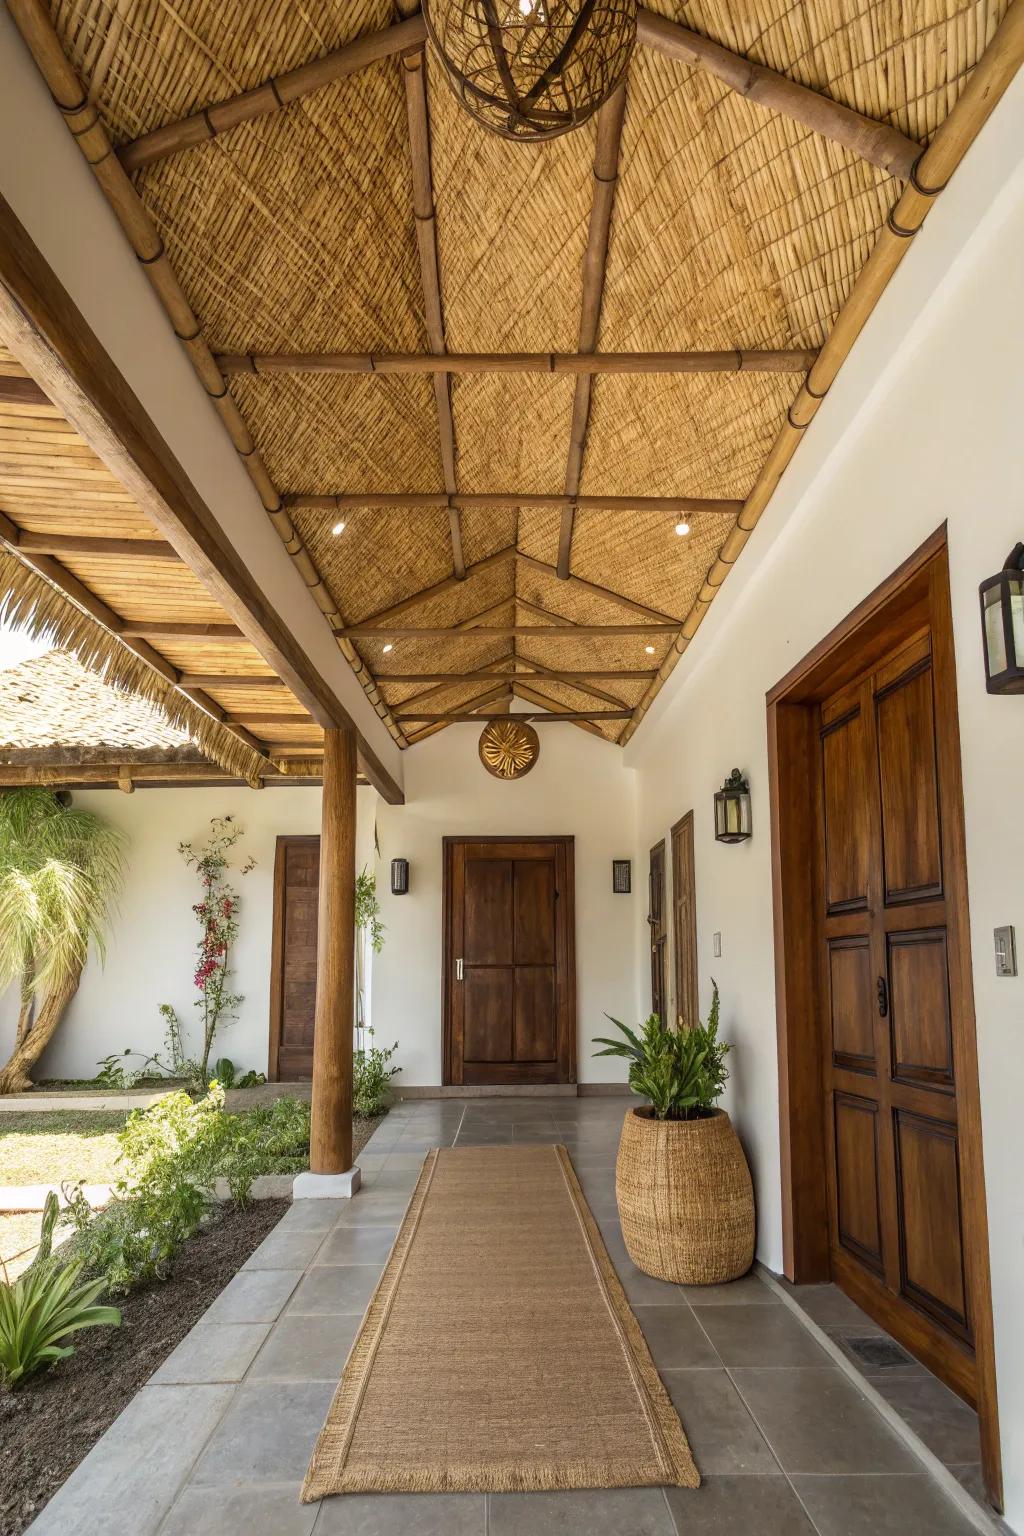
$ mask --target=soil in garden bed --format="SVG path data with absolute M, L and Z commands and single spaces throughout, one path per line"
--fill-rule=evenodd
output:
M 202 1315 L 287 1209 L 289 1200 L 258 1201 L 242 1211 L 229 1208 L 184 1246 L 170 1280 L 115 1300 L 123 1315 L 119 1329 L 90 1329 L 77 1336 L 75 1355 L 16 1391 L 0 1390 L 0 1536 L 20 1536 L 124 1407 Z

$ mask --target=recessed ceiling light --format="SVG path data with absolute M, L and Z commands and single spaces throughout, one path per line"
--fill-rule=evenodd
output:
M 344 530 L 346 525 L 344 521 L 339 521 L 332 527 L 332 534 L 336 536 L 340 535 Z
M 645 650 L 646 654 L 653 655 L 655 652 L 655 648 L 653 645 L 649 644 L 645 646 Z
M 680 520 L 675 526 L 675 534 L 681 537 L 687 535 L 690 531 L 690 524 L 684 520 Z
M 389 642 L 384 644 L 383 649 L 383 653 L 386 654 L 390 653 L 393 649 L 393 643 Z

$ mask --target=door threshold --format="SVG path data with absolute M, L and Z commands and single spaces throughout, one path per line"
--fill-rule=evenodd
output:
M 522 1085 L 448 1085 L 426 1086 L 395 1086 L 392 1090 L 395 1099 L 449 1099 L 511 1097 L 576 1097 L 579 1091 L 576 1084 L 526 1084 Z

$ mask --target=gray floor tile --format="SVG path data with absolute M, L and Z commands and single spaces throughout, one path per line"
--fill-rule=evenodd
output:
M 263 1241 L 250 1256 L 243 1267 L 244 1271 L 276 1269 L 302 1269 L 311 1262 L 325 1236 L 325 1230 L 317 1227 L 305 1229 L 293 1227 L 286 1230 L 274 1229 Z
M 302 1269 L 242 1271 L 235 1275 L 205 1315 L 204 1320 L 209 1323 L 269 1323 L 275 1320 L 302 1276 Z
M 254 1536 L 310 1536 L 319 1511 L 318 1504 L 301 1504 L 299 1498 L 301 1484 L 297 1483 L 286 1487 L 225 1489 L 212 1496 L 207 1489 L 188 1488 L 179 1497 L 160 1532 L 160 1536 Z
M 638 1269 L 629 1261 L 620 1267 L 616 1266 L 621 1281 L 628 1300 L 634 1306 L 670 1305 L 678 1307 L 681 1303 L 680 1289 L 677 1285 L 649 1276 Z
M 34 1536 L 141 1536 L 151 1536 L 170 1507 L 180 1485 L 237 1390 L 232 1386 L 146 1386 L 132 1401 L 50 1501 L 32 1526 Z
M 237 1389 L 231 1405 L 190 1478 L 191 1486 L 207 1488 L 258 1483 L 302 1483 L 315 1443 L 336 1388 L 332 1383 L 297 1384 L 249 1381 Z
M 418 1173 L 422 1171 L 425 1156 L 414 1152 L 402 1152 L 395 1150 L 386 1158 L 385 1163 L 387 1170 L 400 1169 L 414 1169 Z
M 287 1315 L 278 1321 L 255 1360 L 249 1375 L 250 1380 L 274 1380 L 339 1382 L 352 1344 L 361 1324 L 361 1314 Z
M 745 1304 L 730 1305 L 694 1306 L 695 1315 L 727 1366 L 828 1366 L 829 1358 L 802 1324 L 784 1306 L 774 1307 Z
M 633 1309 L 642 1329 L 655 1364 L 660 1369 L 707 1367 L 717 1367 L 721 1365 L 720 1359 L 687 1306 L 672 1307 L 662 1306 L 638 1306 Z
M 314 1267 L 359 1264 L 384 1264 L 391 1250 L 398 1228 L 394 1227 L 340 1227 L 328 1236 L 319 1250 L 314 1261 Z
M 944 1464 L 967 1463 L 980 1460 L 980 1432 L 977 1414 L 933 1375 L 926 1373 L 920 1377 L 891 1377 L 880 1374 L 870 1378 L 872 1386 L 884 1396 L 908 1425 Z
M 709 1476 L 698 1490 L 668 1489 L 666 1495 L 680 1536 L 814 1536 L 814 1529 L 787 1480 L 781 1475 L 768 1476 Z
M 336 1225 L 340 1227 L 369 1226 L 382 1226 L 396 1228 L 401 1222 L 408 1207 L 408 1197 L 384 1193 L 376 1196 L 371 1189 L 364 1194 L 360 1194 L 345 1203 L 345 1209 L 338 1215 Z
M 311 1269 L 296 1287 L 289 1306 L 288 1315 L 303 1314 L 355 1314 L 361 1318 L 376 1287 L 383 1268 L 383 1264 L 358 1264 L 343 1266 L 322 1266 Z
M 626 1250 L 619 1223 L 609 1219 L 599 1220 L 598 1225 L 607 1250 L 617 1269 L 621 1272 L 622 1267 L 626 1266 L 634 1268 Z
M 786 1473 L 819 1473 L 916 1472 L 918 1463 L 839 1369 L 793 1368 L 732 1370 L 733 1381 Z
M 821 1327 L 851 1327 L 866 1333 L 881 1332 L 871 1318 L 834 1284 L 808 1285 L 795 1286 L 783 1280 L 785 1288 L 805 1313 Z
M 779 1299 L 754 1272 L 724 1284 L 705 1286 L 680 1286 L 684 1297 L 692 1306 L 725 1305 L 782 1305 Z
M 297 1230 L 318 1230 L 326 1232 L 332 1228 L 344 1210 L 352 1205 L 352 1199 L 318 1199 L 299 1199 L 292 1204 L 274 1230 L 275 1233 Z
M 720 1474 L 780 1474 L 779 1466 L 725 1369 L 663 1370 L 662 1375 L 687 1434 L 701 1476 Z
M 889 1336 L 880 1330 L 864 1331 L 843 1325 L 837 1327 L 826 1325 L 824 1331 L 832 1341 L 851 1362 L 859 1373 L 875 1385 L 881 1377 L 890 1379 L 915 1377 L 925 1379 L 931 1376 L 927 1369 L 909 1355 L 899 1362 L 881 1366 L 867 1361 L 854 1345 L 858 1343 L 876 1344 L 889 1342 Z
M 209 1323 L 203 1318 L 164 1361 L 150 1379 L 152 1385 L 236 1382 L 241 1380 L 270 1331 L 270 1323 L 255 1324 Z
M 323 1500 L 316 1536 L 485 1536 L 486 1502 L 483 1494 L 447 1495 L 348 1495 Z
M 488 1536 L 675 1536 L 673 1522 L 661 1489 L 604 1489 L 553 1493 L 493 1494 L 489 1496 Z
M 821 1536 L 971 1536 L 975 1529 L 929 1477 L 922 1476 L 863 1475 L 859 1476 L 802 1476 L 794 1478 L 794 1485 L 815 1523 Z

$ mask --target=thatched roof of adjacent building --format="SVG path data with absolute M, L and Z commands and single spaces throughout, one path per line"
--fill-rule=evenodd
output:
M 29 760 L 36 754 L 61 750 L 85 762 L 90 756 L 145 761 L 199 760 L 200 754 L 186 732 L 173 726 L 159 707 L 131 693 L 106 684 L 74 656 L 55 650 L 0 671 L 0 758 L 6 763 Z
M 300 8 L 275 0 L 154 6 L 141 0 L 50 0 L 11 0 L 12 11 L 236 445 L 264 505 L 375 706 L 403 746 L 443 724 L 429 717 L 506 704 L 513 693 L 539 707 L 595 714 L 584 726 L 625 741 L 697 628 L 902 253 L 1019 62 L 1021 26 L 1004 0 L 865 0 L 854 9 L 831 0 L 661 0 L 639 12 L 639 41 L 624 85 L 583 128 L 545 144 L 510 143 L 485 131 L 459 106 L 429 48 L 415 0 L 317 0 Z M 140 571 L 190 618 L 204 605 L 187 572 L 111 559 L 75 568 L 123 611 L 146 609 Z M 143 537 L 123 497 L 88 495 L 62 530 Z M 215 645 L 183 638 L 163 650 L 182 671 L 239 670 Z M 23 501 L 20 527 L 38 529 L 49 514 Z M 967 88 L 989 45 L 985 91 Z

